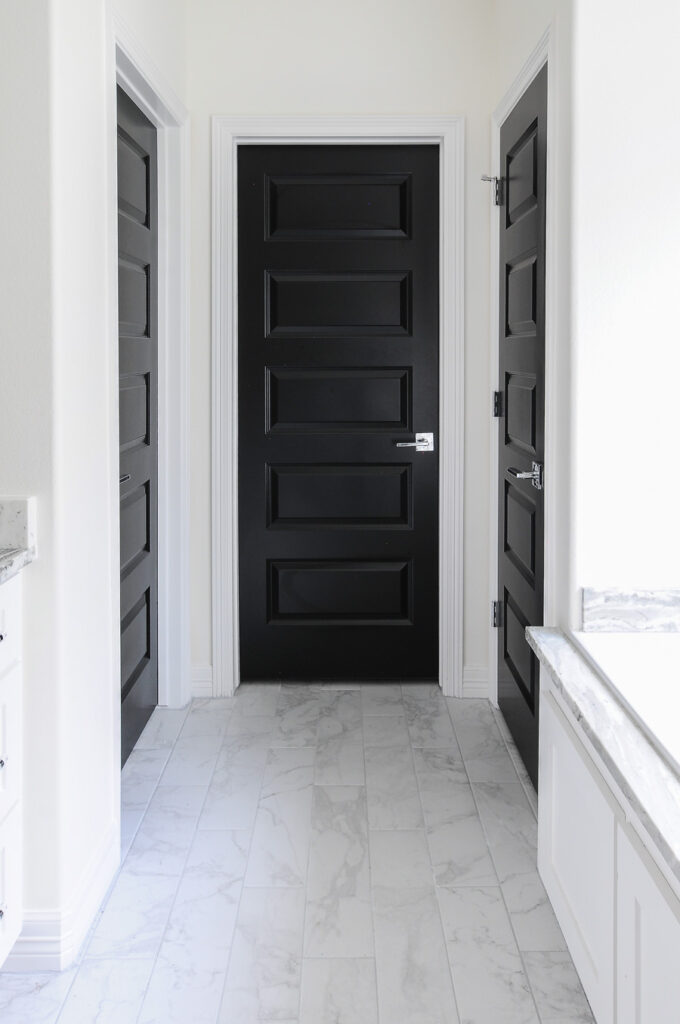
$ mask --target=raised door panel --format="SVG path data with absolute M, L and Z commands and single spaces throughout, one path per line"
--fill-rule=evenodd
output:
M 17 664 L 9 671 L 0 676 L 0 822 L 4 819 L 17 801 L 20 794 L 22 767 L 22 718 L 21 714 L 22 692 L 21 666 Z
M 541 781 L 539 808 L 538 859 L 539 870 L 598 1024 L 614 1024 L 615 856 L 616 816 L 612 799 L 606 793 L 596 770 L 571 727 L 551 696 L 544 691 L 540 723 L 539 769 Z
M 0 677 L 6 672 L 10 671 L 21 659 L 22 600 L 22 586 L 20 573 L 0 586 Z
M 620 826 L 617 835 L 617 860 L 618 874 L 617 897 L 617 1024 L 678 1024 L 680 1018 L 680 903 L 645 852 Z

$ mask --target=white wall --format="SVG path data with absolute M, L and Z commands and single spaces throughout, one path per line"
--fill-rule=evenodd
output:
M 350 0 L 338 5 L 310 0 L 267 0 L 253 5 L 234 0 L 202 0 L 191 4 L 188 30 L 189 103 L 193 118 L 192 291 L 192 656 L 197 667 L 211 664 L 210 451 L 210 115 L 215 114 L 277 114 L 462 113 L 467 117 L 466 250 L 465 632 L 464 662 L 468 666 L 485 672 L 488 612 L 488 273 L 489 195 L 479 176 L 488 171 L 489 147 L 488 115 L 492 105 L 490 0 L 424 0 L 416 6 L 409 0 Z
M 574 51 L 574 334 L 576 346 L 577 512 L 575 523 L 578 584 L 643 586 L 678 585 L 680 578 L 678 419 L 680 352 L 678 325 L 678 282 L 680 275 L 680 134 L 677 129 L 680 68 L 677 51 L 680 34 L 680 4 L 656 0 L 641 5 L 632 0 L 577 0 Z
M 50 968 L 69 961 L 110 879 L 118 859 L 120 724 L 118 561 L 117 357 L 115 271 L 115 85 L 112 41 L 106 0 L 10 0 L 0 5 L 0 93 L 15 100 L 4 105 L 0 128 L 4 158 L 0 210 L 3 233 L 0 299 L 3 321 L 3 372 L 0 376 L 1 493 L 37 494 L 39 560 L 25 571 L 25 925 L 22 951 L 34 953 L 39 936 Z M 176 93 L 183 95 L 183 3 L 155 5 L 164 31 L 151 31 L 149 5 L 124 4 L 128 22 L 170 77 Z

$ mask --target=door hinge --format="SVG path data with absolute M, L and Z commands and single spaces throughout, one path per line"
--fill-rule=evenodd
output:
M 502 625 L 502 604 L 500 600 L 492 601 L 492 624 L 495 629 Z
M 499 206 L 503 206 L 504 196 L 504 185 L 503 178 L 495 176 L 482 175 L 481 180 L 493 183 L 493 195 L 494 205 Z
M 493 417 L 496 418 L 502 417 L 503 413 L 503 395 L 501 391 L 493 391 Z

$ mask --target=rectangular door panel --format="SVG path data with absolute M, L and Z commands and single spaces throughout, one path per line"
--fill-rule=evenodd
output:
M 247 145 L 238 153 L 239 493 L 239 568 L 240 665 L 242 680 L 436 680 L 438 676 L 438 455 L 395 446 L 413 440 L 413 431 L 437 433 L 439 414 L 439 154 L 437 146 L 367 146 Z
M 296 175 L 268 178 L 268 237 L 272 239 L 319 239 L 395 237 L 408 237 L 410 212 L 410 176 L 405 174 L 354 174 L 336 175 L 329 174 L 312 176 Z
M 305 273 L 267 272 L 266 283 L 266 337 L 303 336 L 351 338 L 369 335 L 389 336 L 410 334 L 410 276 L 406 273 L 363 274 L 359 275 L 344 273 L 327 274 Z
M 334 431 L 345 433 L 349 431 L 373 432 L 377 430 L 406 431 L 411 430 L 411 373 L 408 368 L 396 367 L 353 369 L 336 367 L 335 368 L 266 368 L 266 403 L 267 431 L 323 432 Z
M 310 465 L 274 465 L 268 467 L 268 520 L 271 527 L 305 527 L 310 528 L 333 527 L 408 527 L 411 523 L 410 465 Z

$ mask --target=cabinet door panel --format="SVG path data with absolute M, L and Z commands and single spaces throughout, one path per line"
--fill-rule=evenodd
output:
M 20 747 L 21 739 L 21 668 L 17 664 L 13 669 L 0 676 L 0 823 L 4 819 L 19 797 L 22 752 Z
M 680 1019 L 680 973 L 678 969 L 680 954 L 680 903 L 663 880 L 655 881 L 656 869 L 643 852 L 637 851 L 623 829 L 619 828 L 617 843 L 618 880 L 617 899 L 618 924 L 617 977 L 618 1003 L 618 1024 L 677 1024 Z
M 586 994 L 599 1024 L 614 1024 L 614 957 L 615 837 L 616 819 L 612 805 L 607 798 L 585 751 L 552 697 L 548 696 L 542 703 L 540 725 L 539 766 L 541 784 L 539 806 L 539 870 L 563 931 Z
M 0 824 L 0 909 L 2 913 L 0 920 L 0 965 L 3 963 L 19 935 L 22 922 L 22 885 L 21 808 L 17 806 Z

